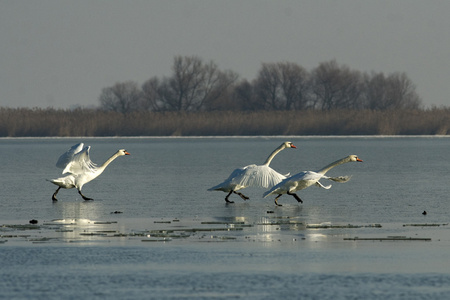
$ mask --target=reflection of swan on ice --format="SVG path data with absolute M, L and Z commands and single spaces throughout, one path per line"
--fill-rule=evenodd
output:
M 113 160 L 120 156 L 127 155 L 131 155 L 124 149 L 119 150 L 100 166 L 98 166 L 91 161 L 89 155 L 90 146 L 84 147 L 84 143 L 80 143 L 73 146 L 65 153 L 61 155 L 57 162 L 56 166 L 63 169 L 62 174 L 69 173 L 67 176 L 55 179 L 49 180 L 51 182 L 58 186 L 59 186 L 52 197 L 52 201 L 57 201 L 56 196 L 61 188 L 69 189 L 73 188 L 77 188 L 78 192 L 84 200 L 94 200 L 85 196 L 81 192 L 83 185 L 98 177 Z
M 271 194 L 278 195 L 275 199 L 275 205 L 281 206 L 277 201 L 283 194 L 287 194 L 292 196 L 299 202 L 303 202 L 300 198 L 295 192 L 306 188 L 314 184 L 319 187 L 329 189 L 332 185 L 326 186 L 322 185 L 319 181 L 321 178 L 343 183 L 343 182 L 347 182 L 350 178 L 349 176 L 329 177 L 325 175 L 329 170 L 339 165 L 350 162 L 363 162 L 355 155 L 351 155 L 334 162 L 315 172 L 313 171 L 307 171 L 301 172 L 285 179 L 273 187 L 268 191 L 263 194 L 264 198 Z
M 268 188 L 278 183 L 282 180 L 286 178 L 286 176 L 279 173 L 268 166 L 272 160 L 278 153 L 286 148 L 296 148 L 292 142 L 284 142 L 270 154 L 263 165 L 256 165 L 254 164 L 246 166 L 242 168 L 235 169 L 225 181 L 207 190 L 210 191 L 222 191 L 228 193 L 224 200 L 228 203 L 234 203 L 228 199 L 231 193 L 235 193 L 245 200 L 249 199 L 248 197 L 237 191 L 245 188 L 251 186 Z

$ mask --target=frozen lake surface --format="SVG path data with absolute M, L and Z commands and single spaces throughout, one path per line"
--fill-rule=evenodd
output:
M 450 182 L 448 153 L 450 137 L 346 137 L 332 138 L 310 137 L 262 137 L 258 138 L 102 138 L 58 139 L 0 139 L 3 173 L 1 182 L 0 239 L 0 299 L 73 299 L 83 297 L 91 299 L 207 299 L 219 298 L 266 299 L 281 298 L 316 299 L 443 299 L 450 297 L 450 239 L 448 191 Z M 292 196 L 283 195 L 279 200 L 283 207 L 275 207 L 273 197 L 261 198 L 265 189 L 249 188 L 241 191 L 251 198 L 247 202 L 233 194 L 234 205 L 224 203 L 225 193 L 205 191 L 224 180 L 235 168 L 254 163 L 262 164 L 270 153 L 285 140 L 291 140 L 298 148 L 283 150 L 270 164 L 278 172 L 294 174 L 304 170 L 316 170 L 348 154 L 357 154 L 364 162 L 341 165 L 329 171 L 329 176 L 352 175 L 352 179 L 345 184 L 334 183 L 330 190 L 311 187 L 298 193 L 305 202 L 299 205 Z M 61 170 L 55 167 L 58 156 L 78 141 L 92 146 L 91 159 L 100 165 L 119 148 L 126 148 L 132 155 L 116 159 L 100 177 L 84 186 L 83 193 L 95 201 L 83 201 L 76 190 L 60 190 L 57 203 L 50 199 L 57 187 L 44 179 L 59 178 Z M 31 219 L 39 220 L 36 225 L 28 224 Z

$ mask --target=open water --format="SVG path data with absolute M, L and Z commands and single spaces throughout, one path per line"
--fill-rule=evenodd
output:
M 0 197 L 0 299 L 15 299 L 294 299 L 444 299 L 450 297 L 450 230 L 449 221 L 450 161 L 448 157 L 449 137 L 256 137 L 252 138 L 90 138 L 68 139 L 0 139 L 1 170 Z M 334 185 L 328 190 L 312 187 L 298 193 L 305 203 L 299 205 L 292 196 L 283 195 L 279 200 L 283 207 L 275 207 L 272 196 L 262 199 L 264 189 L 250 188 L 241 191 L 251 198 L 247 202 L 233 194 L 234 205 L 224 203 L 225 193 L 205 191 L 224 180 L 235 168 L 254 163 L 261 164 L 273 150 L 288 139 L 299 148 L 283 150 L 270 164 L 277 172 L 294 174 L 304 170 L 316 170 L 349 154 L 356 154 L 365 162 L 345 164 L 332 169 L 327 176 L 353 175 L 348 183 L 321 182 Z M 83 201 L 75 189 L 59 191 L 58 202 L 52 203 L 51 196 L 57 187 L 45 180 L 61 176 L 61 170 L 54 166 L 59 156 L 78 141 L 91 146 L 91 159 L 100 165 L 118 149 L 125 148 L 132 155 L 117 158 L 100 177 L 84 186 L 83 193 L 95 201 Z M 37 225 L 28 224 L 33 219 L 38 221 Z

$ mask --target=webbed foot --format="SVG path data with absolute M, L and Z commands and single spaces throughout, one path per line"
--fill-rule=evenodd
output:
M 80 192 L 82 191 L 78 191 L 80 195 L 81 195 L 84 200 L 94 200 L 94 199 L 87 197 Z
M 297 194 L 288 192 L 287 194 L 293 196 L 299 203 L 303 203 L 303 202 Z
M 283 206 L 280 204 L 278 204 L 277 200 L 279 200 L 277 199 L 283 195 L 281 194 L 279 194 L 275 199 L 274 201 L 277 206 Z
M 59 191 L 61 187 L 59 187 L 54 193 L 52 196 L 52 198 L 53 202 L 54 202 L 58 201 L 56 197 L 56 196 Z
M 250 199 L 250 198 L 239 192 L 233 192 L 240 196 L 243 200 L 246 200 Z
M 228 200 L 229 196 L 234 192 L 232 191 L 230 191 L 225 198 L 225 201 L 228 203 L 234 203 L 234 201 L 232 201 Z

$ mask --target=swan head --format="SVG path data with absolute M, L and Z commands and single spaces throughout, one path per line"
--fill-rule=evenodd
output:
M 287 141 L 283 143 L 283 144 L 285 148 L 298 148 L 291 142 Z
M 119 156 L 130 155 L 130 153 L 128 153 L 125 149 L 121 149 L 117 151 L 117 153 Z
M 349 155 L 348 158 L 350 162 L 364 162 L 356 155 Z

